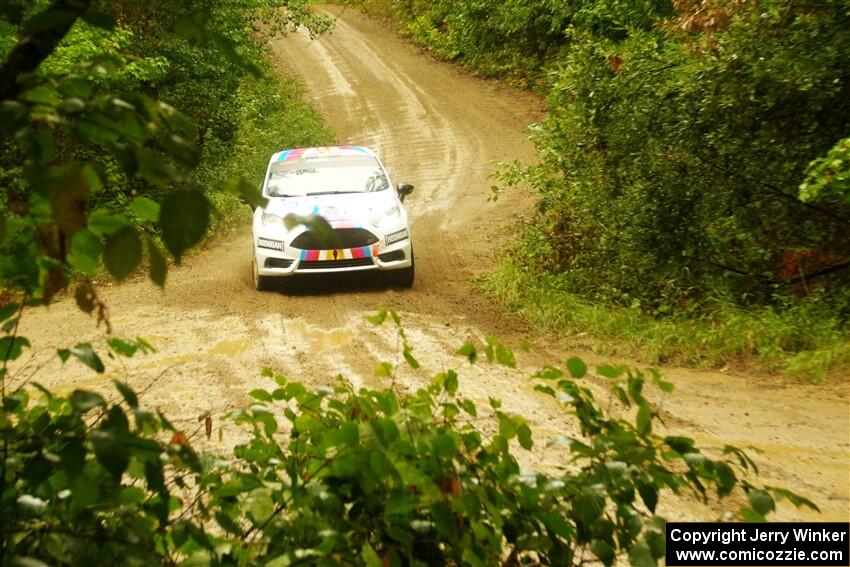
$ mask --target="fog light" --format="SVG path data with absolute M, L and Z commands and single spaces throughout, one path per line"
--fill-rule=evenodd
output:
M 261 248 L 273 249 L 274 250 L 283 251 L 284 247 L 284 243 L 281 241 L 274 240 L 262 238 L 257 238 L 257 246 Z
M 409 238 L 409 234 L 407 229 L 404 229 L 385 235 L 385 241 L 387 245 Z

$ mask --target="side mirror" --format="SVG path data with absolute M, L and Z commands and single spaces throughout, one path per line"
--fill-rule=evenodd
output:
M 399 199 L 403 202 L 406 196 L 412 192 L 414 188 L 414 186 L 410 184 L 404 183 L 400 183 L 397 188 Z

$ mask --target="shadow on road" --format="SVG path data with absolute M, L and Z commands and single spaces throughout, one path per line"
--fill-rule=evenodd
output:
M 294 276 L 282 278 L 275 278 L 272 282 L 272 293 L 278 293 L 289 296 L 312 296 L 329 295 L 347 292 L 368 293 L 381 293 L 390 289 L 400 290 L 405 289 L 392 284 L 388 273 L 375 270 L 370 271 L 350 272 L 343 274 L 301 274 Z

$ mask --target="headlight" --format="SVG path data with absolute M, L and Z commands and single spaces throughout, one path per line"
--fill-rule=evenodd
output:
M 401 220 L 401 210 L 397 204 L 376 216 L 372 220 L 372 224 L 376 227 L 382 230 L 391 229 L 398 225 Z
M 409 238 L 409 234 L 407 229 L 404 229 L 385 235 L 385 241 L 388 246 L 396 242 Z
M 276 226 L 283 227 L 284 225 L 283 218 L 277 215 L 263 211 L 261 217 L 261 221 L 264 226 Z

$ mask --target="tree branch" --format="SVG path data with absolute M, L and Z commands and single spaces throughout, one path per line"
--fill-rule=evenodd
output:
M 801 273 L 791 278 L 778 282 L 782 284 L 794 284 L 800 282 L 804 282 L 811 279 L 823 276 L 850 268 L 850 259 L 838 263 L 824 267 L 809 273 Z
M 24 29 L 31 27 L 33 31 L 24 34 L 13 48 L 0 68 L 0 100 L 15 99 L 23 89 L 17 79 L 20 75 L 34 72 L 45 59 L 51 54 L 66 35 L 79 17 L 89 9 L 93 0 L 54 0 L 50 6 L 30 18 L 24 25 Z
M 820 214 L 836 222 L 850 227 L 850 219 L 842 217 L 830 210 L 817 205 L 800 200 L 797 196 L 787 193 L 780 188 L 772 184 L 759 179 L 755 179 L 737 172 L 734 172 L 718 165 L 711 159 L 706 159 L 701 156 L 694 154 L 697 159 L 702 163 L 724 174 L 734 176 L 749 182 L 756 184 L 775 196 L 801 207 Z

